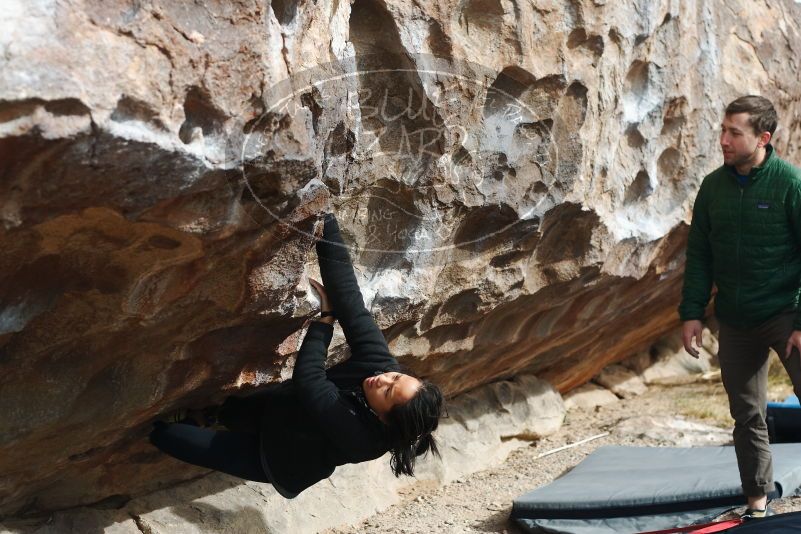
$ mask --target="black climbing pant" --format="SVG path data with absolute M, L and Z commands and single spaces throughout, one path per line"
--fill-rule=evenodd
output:
M 202 428 L 191 424 L 156 422 L 150 436 L 151 443 L 164 452 L 182 461 L 245 479 L 260 482 L 270 482 L 262 466 L 258 428 L 255 424 L 258 415 L 250 409 L 255 404 L 243 402 L 231 397 L 224 405 L 223 412 L 228 417 L 220 419 L 225 423 L 225 419 L 235 420 L 235 424 L 226 424 L 227 428 L 237 428 L 233 431 Z M 249 431 L 239 431 L 244 425 Z

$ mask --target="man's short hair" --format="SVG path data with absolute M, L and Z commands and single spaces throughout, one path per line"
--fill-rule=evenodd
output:
M 764 97 L 755 95 L 746 95 L 738 98 L 730 103 L 725 110 L 726 115 L 741 113 L 749 113 L 748 122 L 757 136 L 766 131 L 773 135 L 777 126 L 777 113 L 770 100 Z

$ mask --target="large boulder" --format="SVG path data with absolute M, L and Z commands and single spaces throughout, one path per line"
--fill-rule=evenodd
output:
M 675 327 L 689 209 L 702 176 L 718 165 L 717 133 L 722 107 L 737 95 L 756 92 L 773 98 L 782 119 L 774 146 L 791 161 L 799 155 L 799 65 L 801 4 L 790 2 L 648 2 L 467 0 L 461 2 L 378 0 L 141 2 L 132 0 L 5 0 L 0 23 L 0 391 L 0 517 L 99 502 L 102 507 L 204 473 L 161 456 L 145 439 L 154 417 L 177 407 L 201 407 L 290 376 L 301 324 L 314 313 L 304 277 L 315 273 L 314 236 L 316 215 L 329 208 L 338 214 L 369 305 L 400 361 L 440 385 L 451 395 L 524 372 L 537 375 L 566 392 Z M 347 356 L 340 332 L 331 348 L 331 362 Z

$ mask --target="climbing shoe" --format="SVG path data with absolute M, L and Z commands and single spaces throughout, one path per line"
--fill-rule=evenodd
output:
M 201 427 L 214 427 L 218 425 L 218 417 L 219 407 L 215 406 L 211 406 L 201 410 L 191 409 L 179 409 L 165 415 L 162 420 L 168 423 L 177 423 L 188 424 Z
M 740 517 L 744 521 L 748 521 L 757 519 L 761 519 L 773 515 L 772 509 L 771 511 L 768 505 L 765 509 L 757 509 L 747 508 Z
M 195 426 L 200 426 L 195 419 L 191 410 L 185 409 L 179 409 L 168 413 L 161 417 L 161 421 L 172 424 L 180 423 L 185 424 L 191 424 Z

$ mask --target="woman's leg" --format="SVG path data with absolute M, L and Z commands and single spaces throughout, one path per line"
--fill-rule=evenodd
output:
M 217 421 L 231 431 L 252 434 L 258 434 L 260 429 L 261 418 L 265 401 L 259 396 L 255 395 L 251 397 L 228 397 L 217 413 Z
M 269 482 L 262 467 L 258 434 L 250 434 L 226 431 L 218 431 L 182 423 L 170 424 L 158 421 L 150 435 L 150 442 L 164 452 L 184 462 L 226 473 L 243 479 L 261 482 Z
M 216 412 L 217 422 L 231 431 L 258 434 L 262 425 L 262 418 L 266 404 L 278 396 L 284 396 L 291 393 L 292 383 L 285 382 L 278 384 L 272 384 L 260 390 L 240 396 L 229 396 Z

